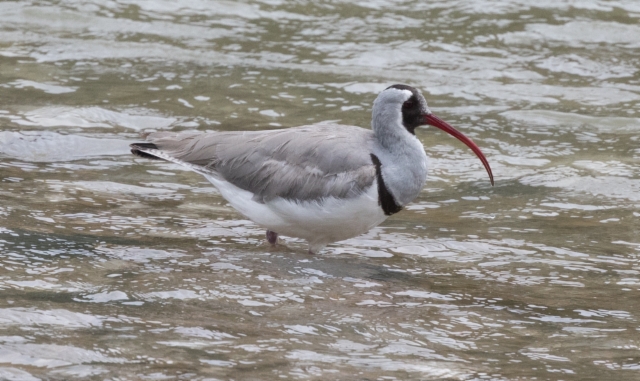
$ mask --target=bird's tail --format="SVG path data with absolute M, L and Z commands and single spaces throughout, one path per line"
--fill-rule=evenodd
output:
M 148 136 L 147 138 L 151 140 L 159 139 L 157 143 L 166 143 L 159 146 L 158 144 L 151 142 L 132 143 L 130 146 L 132 154 L 144 158 L 156 160 L 163 160 L 177 164 L 198 173 L 209 176 L 217 174 L 213 169 L 206 166 L 188 162 L 179 158 L 174 156 L 175 152 L 172 149 L 172 145 L 177 145 L 181 140 L 166 139 L 170 134 L 162 133 L 155 133 Z
M 134 143 L 130 145 L 132 154 L 145 158 L 158 160 L 162 160 L 162 158 L 155 155 L 151 152 L 160 150 L 156 144 L 143 142 L 144 143 Z

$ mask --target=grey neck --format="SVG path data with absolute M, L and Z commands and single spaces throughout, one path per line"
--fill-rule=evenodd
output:
M 401 113 L 389 107 L 377 111 L 374 104 L 374 114 L 372 118 L 372 128 L 376 137 L 377 144 L 374 146 L 373 153 L 380 159 L 382 176 L 389 191 L 393 196 L 396 203 L 403 206 L 412 201 L 417 197 L 426 181 L 427 171 L 427 158 L 421 142 L 402 125 Z M 388 104 L 385 106 L 394 106 Z

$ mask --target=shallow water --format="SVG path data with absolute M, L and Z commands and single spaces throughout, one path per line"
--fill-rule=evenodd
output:
M 279 379 L 446 380 L 636 380 L 640 378 L 640 147 L 639 3 L 633 1 L 530 1 L 442 1 L 430 3 L 393 1 L 120 1 L 20 1 L 0 3 L 0 263 L 0 379 L 237 380 Z M 149 130 L 261 130 L 331 120 L 367 127 L 377 91 L 399 81 L 420 87 L 434 112 L 472 137 L 489 157 L 497 182 L 492 189 L 479 161 L 464 145 L 430 128 L 417 132 L 430 158 L 430 179 L 418 200 L 366 235 L 332 245 L 320 255 L 307 256 L 305 242 L 287 238 L 278 250 L 264 245 L 264 231 L 232 210 L 205 179 L 176 166 L 132 157 L 127 146 Z

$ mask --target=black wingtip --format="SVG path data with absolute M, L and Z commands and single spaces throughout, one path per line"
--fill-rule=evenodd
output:
M 157 160 L 162 160 L 159 158 L 149 153 L 143 151 L 141 150 L 148 149 L 158 149 L 157 145 L 153 143 L 135 143 L 130 145 L 131 149 L 131 153 L 137 156 L 145 158 Z

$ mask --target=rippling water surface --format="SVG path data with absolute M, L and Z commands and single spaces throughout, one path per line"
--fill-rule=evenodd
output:
M 305 379 L 379 380 L 640 380 L 640 55 L 640 4 L 636 1 L 354 1 L 127 1 L 61 1 L 1 1 L 0 15 L 0 379 L 238 380 Z M 431 128 L 417 132 L 430 158 L 430 179 L 420 197 L 404 211 L 363 236 L 331 245 L 321 255 L 309 256 L 303 241 L 285 238 L 285 246 L 274 250 L 263 243 L 264 231 L 233 211 L 205 179 L 171 164 L 132 157 L 127 146 L 150 130 L 261 130 L 334 120 L 367 127 L 376 92 L 396 82 L 421 88 L 434 112 L 472 137 L 484 149 L 497 179 L 492 189 L 478 159 L 460 143 Z

